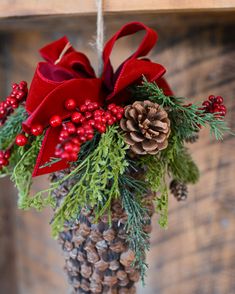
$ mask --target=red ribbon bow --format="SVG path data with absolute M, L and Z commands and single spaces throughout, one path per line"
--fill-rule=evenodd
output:
M 70 165 L 64 159 L 49 166 L 45 166 L 54 156 L 55 148 L 57 144 L 61 127 L 53 128 L 49 125 L 50 118 L 54 115 L 60 115 L 62 119 L 68 118 L 71 113 L 63 107 L 66 99 L 71 98 L 75 100 L 78 106 L 84 103 L 86 99 L 103 104 L 112 102 L 118 104 L 127 103 L 130 96 L 127 87 L 137 82 L 139 82 L 143 75 L 150 81 L 156 81 L 159 86 L 164 90 L 166 94 L 172 94 L 170 88 L 162 77 L 165 72 L 164 66 L 145 59 L 139 59 L 147 54 L 153 47 L 157 40 L 157 33 L 143 24 L 138 22 L 132 22 L 122 27 L 106 44 L 103 51 L 103 72 L 101 78 L 96 77 L 88 59 L 83 53 L 75 51 L 66 37 L 64 37 L 42 48 L 40 52 L 46 62 L 39 62 L 33 79 L 31 85 L 26 103 L 26 109 L 29 113 L 29 117 L 23 124 L 24 130 L 28 132 L 34 124 L 39 124 L 48 129 L 45 134 L 32 176 L 36 176 L 64 169 Z M 114 72 L 110 61 L 110 57 L 115 43 L 118 39 L 125 36 L 134 34 L 140 30 L 145 30 L 144 38 L 135 52 L 120 65 L 118 69 Z

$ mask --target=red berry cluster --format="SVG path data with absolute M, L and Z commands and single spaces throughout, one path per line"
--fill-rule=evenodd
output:
M 202 109 L 206 112 L 209 113 L 217 113 L 219 117 L 220 116 L 225 116 L 227 111 L 227 110 L 224 104 L 223 103 L 223 98 L 220 96 L 218 96 L 210 95 L 207 100 L 202 103 L 203 107 Z
M 5 165 L 6 167 L 9 163 L 9 159 L 11 154 L 10 149 L 5 151 L 1 150 L 0 153 L 0 171 Z
M 0 126 L 2 126 L 5 122 L 8 116 L 26 99 L 28 91 L 27 84 L 25 81 L 22 81 L 18 84 L 14 83 L 12 86 L 12 90 L 10 95 L 6 98 L 6 100 L 0 103 Z
M 53 127 L 57 127 L 62 124 L 62 129 L 59 138 L 60 143 L 57 146 L 55 154 L 56 157 L 60 157 L 69 161 L 76 161 L 77 159 L 81 144 L 93 139 L 95 131 L 102 133 L 106 132 L 107 125 L 111 125 L 118 121 L 122 118 L 124 112 L 123 108 L 114 104 L 110 104 L 107 110 L 102 109 L 96 102 L 92 102 L 88 100 L 82 105 L 78 108 L 75 101 L 72 99 L 68 99 L 65 103 L 65 109 L 72 111 L 70 121 L 63 123 L 61 117 L 57 115 L 53 116 L 50 120 L 50 125 Z

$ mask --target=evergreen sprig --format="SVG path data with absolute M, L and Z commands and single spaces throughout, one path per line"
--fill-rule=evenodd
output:
M 119 180 L 120 184 L 120 188 L 121 194 L 122 204 L 128 217 L 126 222 L 125 229 L 127 233 L 128 243 L 130 247 L 135 253 L 135 258 L 134 265 L 139 268 L 143 283 L 147 267 L 145 260 L 146 255 L 146 251 L 149 250 L 149 244 L 150 238 L 149 234 L 144 232 L 144 226 L 150 222 L 150 218 L 142 202 L 144 198 L 143 195 L 147 193 L 147 189 L 145 183 L 139 180 L 133 178 L 126 175 L 123 175 Z
M 110 211 L 111 200 L 116 197 L 120 196 L 119 183 L 119 178 L 124 172 L 128 164 L 127 160 L 125 158 L 128 147 L 124 142 L 122 135 L 116 126 L 112 126 L 102 135 L 96 149 L 87 156 L 72 172 L 59 181 L 51 185 L 50 191 L 57 188 L 65 181 L 75 178 L 76 182 L 71 188 L 60 207 L 56 211 L 52 226 L 53 235 L 56 236 L 63 227 L 65 221 L 74 219 L 79 213 L 81 208 L 88 205 L 95 208 L 97 218 L 106 211 Z
M 145 180 L 148 185 L 149 189 L 155 194 L 154 200 L 157 214 L 160 216 L 158 222 L 161 228 L 167 228 L 168 224 L 168 191 L 165 178 L 167 167 L 168 160 L 166 158 L 154 155 L 149 155 L 140 158 L 139 161 L 142 167 L 145 168 Z
M 226 132 L 230 132 L 230 130 L 226 123 L 223 119 L 223 117 L 218 117 L 219 113 L 215 114 L 211 113 L 206 113 L 200 108 L 198 104 L 193 104 L 187 105 L 187 99 L 183 97 L 169 96 L 165 95 L 162 89 L 154 82 L 148 82 L 144 76 L 143 81 L 141 85 L 137 86 L 134 90 L 135 99 L 139 99 L 143 100 L 145 99 L 150 100 L 157 103 L 163 107 L 167 109 L 171 123 L 171 128 L 177 135 L 182 141 L 192 136 L 193 132 L 200 130 L 200 126 L 210 126 L 210 133 L 215 136 L 216 139 L 219 140 L 223 139 L 223 134 Z
M 29 196 L 30 190 L 32 183 L 32 172 L 34 168 L 37 156 L 41 146 L 41 142 L 42 138 L 43 137 L 39 136 L 32 143 L 28 150 L 25 151 L 24 147 L 19 148 L 18 152 L 22 155 L 15 167 L 13 171 L 12 176 L 11 178 L 18 190 L 18 206 L 23 209 L 26 209 L 28 206 Z
M 0 127 L 0 150 L 5 150 L 14 142 L 16 135 L 20 133 L 22 130 L 22 123 L 27 117 L 27 113 L 24 107 L 23 106 L 19 106 L 14 112 L 13 114 L 9 116 L 9 117 L 3 126 Z
M 193 160 L 190 154 L 187 149 L 179 139 L 176 135 L 172 135 L 169 140 L 169 144 L 167 148 L 160 153 L 160 157 L 162 161 L 165 161 L 167 165 L 167 169 L 171 176 L 175 179 L 186 184 L 193 184 L 197 182 L 199 178 L 199 170 L 197 166 Z

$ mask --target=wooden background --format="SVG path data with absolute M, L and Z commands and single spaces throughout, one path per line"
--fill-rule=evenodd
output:
M 173 197 L 170 198 L 169 229 L 165 231 L 160 230 L 155 219 L 151 242 L 151 250 L 148 255 L 149 269 L 145 288 L 139 287 L 138 293 L 151 294 L 231 294 L 235 293 L 235 168 L 235 138 L 227 134 L 223 143 L 217 143 L 209 138 L 208 131 L 203 130 L 200 142 L 192 146 L 193 155 L 201 170 L 201 181 L 195 186 L 190 188 L 190 196 L 186 203 L 177 203 Z M 168 70 L 167 77 L 172 87 L 177 95 L 187 96 L 193 99 L 204 99 L 210 94 L 222 95 L 226 100 L 229 110 L 227 118 L 230 126 L 235 130 L 235 17 L 234 13 L 194 14 L 172 14 L 155 14 L 107 16 L 105 20 L 107 37 L 111 36 L 121 25 L 130 20 L 143 21 L 157 30 L 160 38 L 158 44 L 151 54 L 152 59 L 164 65 Z M 49 223 L 51 215 L 50 210 L 39 213 L 32 211 L 24 212 L 16 209 L 16 192 L 8 179 L 0 179 L 0 294 L 59 294 L 70 293 L 63 271 L 63 259 L 55 240 L 51 240 Z M 12 81 L 31 80 L 35 66 L 39 58 L 37 51 L 42 45 L 67 33 L 75 47 L 86 52 L 95 67 L 97 63 L 95 51 L 90 44 L 95 40 L 95 16 L 67 17 L 42 17 L 0 20 L 0 93 L 2 97 L 6 96 Z M 137 47 L 137 40 L 125 39 L 117 46 L 112 57 L 115 65 Z M 35 181 L 34 190 L 47 186 L 47 178 L 40 178 Z

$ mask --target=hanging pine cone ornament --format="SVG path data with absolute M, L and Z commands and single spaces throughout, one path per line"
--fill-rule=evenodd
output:
M 170 121 L 167 113 L 159 104 L 146 100 L 144 101 L 135 101 L 132 105 L 128 105 L 125 109 L 124 116 L 120 122 L 120 126 L 125 133 L 125 139 L 126 143 L 130 145 L 130 150 L 136 154 L 144 155 L 145 154 L 157 154 L 161 150 L 165 149 L 168 145 L 168 138 L 170 134 Z
M 24 81 L 13 84 L 11 93 L 0 105 L 0 177 L 10 175 L 19 192 L 18 206 L 23 209 L 35 208 L 40 210 L 49 205 L 55 213 L 51 222 L 53 236 L 57 237 L 62 247 L 66 263 L 65 268 L 75 293 L 130 294 L 136 293 L 135 283 L 144 279 L 147 267 L 145 262 L 146 254 L 150 247 L 151 217 L 154 211 L 159 215 L 158 224 L 165 229 L 168 223 L 168 190 L 166 178 L 170 176 L 173 180 L 170 185 L 170 190 L 178 201 L 187 199 L 187 184 L 196 183 L 199 177 L 199 171 L 184 143 L 195 140 L 202 126 L 209 126 L 216 139 L 223 139 L 223 133 L 229 130 L 224 120 L 227 110 L 222 97 L 211 95 L 200 106 L 189 103 L 185 98 L 174 96 L 163 76 L 165 70 L 163 66 L 146 59 L 144 55 L 149 52 L 157 39 L 157 33 L 142 23 L 135 22 L 124 25 L 106 44 L 103 51 L 103 71 L 98 78 L 86 55 L 75 50 L 65 36 L 42 48 L 40 52 L 45 61 L 39 63 L 29 89 Z M 117 40 L 142 30 L 146 31 L 144 37 L 137 50 L 119 66 L 117 71 L 113 72 L 110 56 Z M 33 177 L 50 174 L 50 187 L 33 195 L 30 190 Z M 139 100 L 128 106 L 131 97 L 130 86 Z
M 170 184 L 170 190 L 171 192 L 178 201 L 183 201 L 187 199 L 188 194 L 188 190 L 187 185 L 176 180 L 172 180 Z

